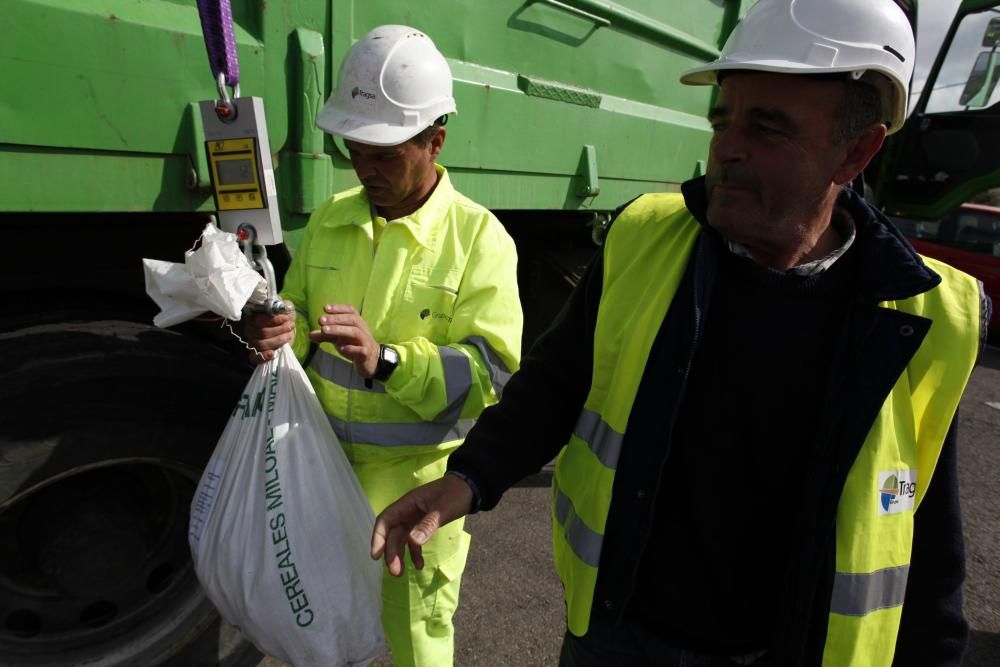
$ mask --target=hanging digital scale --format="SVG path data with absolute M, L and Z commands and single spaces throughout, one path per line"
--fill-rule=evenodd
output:
M 201 101 L 199 105 L 204 129 L 205 145 L 220 227 L 225 231 L 239 233 L 241 226 L 248 225 L 255 230 L 256 242 L 265 245 L 281 243 L 282 239 L 276 188 L 262 100 L 258 97 L 245 97 L 227 100 L 227 107 L 214 100 Z

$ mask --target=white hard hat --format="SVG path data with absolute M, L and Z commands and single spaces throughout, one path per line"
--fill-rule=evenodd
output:
M 867 74 L 864 81 L 873 83 L 882 93 L 883 115 L 889 133 L 897 131 L 905 121 L 908 99 L 908 89 L 914 65 L 915 47 L 913 32 L 905 14 L 893 0 L 759 0 L 732 32 L 718 60 L 683 72 L 681 83 L 697 85 L 715 84 L 719 70 L 749 70 L 796 74 L 851 73 L 856 80 Z
M 317 117 L 317 126 L 330 133 L 361 143 L 380 146 L 390 146 L 405 142 L 432 124 L 437 118 L 456 111 L 452 90 L 452 77 L 447 62 L 427 35 L 410 27 L 398 25 L 384 25 L 374 29 L 350 48 L 340 68 L 336 87 Z

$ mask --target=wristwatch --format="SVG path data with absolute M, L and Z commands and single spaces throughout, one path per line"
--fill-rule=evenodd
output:
M 393 348 L 386 345 L 380 345 L 379 354 L 376 368 L 372 378 L 380 382 L 386 382 L 399 364 L 399 353 Z

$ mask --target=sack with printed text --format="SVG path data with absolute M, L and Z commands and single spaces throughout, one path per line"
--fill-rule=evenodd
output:
M 262 652 L 298 667 L 366 665 L 383 652 L 384 640 L 381 627 L 381 564 L 368 556 L 374 515 L 302 368 L 287 345 L 255 370 L 202 476 L 191 509 L 189 536 L 195 570 L 204 590 L 226 620 L 240 629 Z

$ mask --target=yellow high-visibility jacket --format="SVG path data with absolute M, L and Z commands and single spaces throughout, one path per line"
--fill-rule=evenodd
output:
M 387 222 L 376 245 L 373 238 L 372 207 L 362 187 L 335 194 L 313 214 L 285 279 L 282 296 L 295 304 L 297 318 L 294 348 L 299 359 L 308 359 L 306 370 L 334 429 L 378 512 L 404 491 L 443 474 L 445 455 L 460 443 L 484 407 L 496 402 L 507 380 L 519 365 L 522 318 L 516 278 L 515 244 L 494 215 L 454 190 L 445 168 L 438 167 L 439 183 L 424 205 L 411 215 Z M 377 341 L 399 351 L 400 363 L 386 383 L 364 381 L 330 343 L 311 345 L 307 333 L 316 329 L 325 304 L 351 304 L 359 311 Z M 370 463 L 381 481 L 363 472 Z

